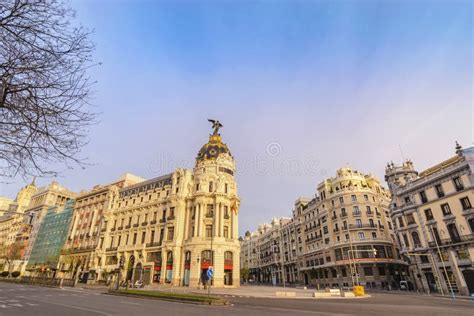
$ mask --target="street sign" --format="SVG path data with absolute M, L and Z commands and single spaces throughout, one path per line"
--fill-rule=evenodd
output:
M 213 277 L 214 271 L 213 266 L 209 266 L 207 272 L 207 277 L 210 279 L 214 278 Z

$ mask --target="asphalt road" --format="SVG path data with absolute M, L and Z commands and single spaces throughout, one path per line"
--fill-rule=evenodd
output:
M 453 302 L 449 299 L 389 294 L 375 294 L 372 298 L 356 299 L 339 299 L 319 300 L 297 299 L 273 299 L 226 297 L 234 306 L 224 307 L 214 307 L 116 296 L 107 295 L 95 290 L 67 288 L 61 289 L 0 283 L 0 315 L 30 316 L 51 315 L 71 316 L 82 315 L 132 315 L 136 316 L 157 315 L 223 315 L 227 316 L 240 315 L 261 315 L 265 316 L 290 315 L 395 315 L 474 315 L 474 302 L 457 300 Z

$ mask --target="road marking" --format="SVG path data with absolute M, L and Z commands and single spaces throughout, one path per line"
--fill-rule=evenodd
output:
M 124 301 L 120 301 L 121 303 L 133 305 L 141 305 L 138 303 L 128 302 Z
M 0 304 L 0 307 L 3 308 L 10 308 L 10 306 L 4 304 Z
M 27 305 L 32 306 L 38 306 L 41 304 L 30 303 L 26 303 Z
M 18 303 L 13 303 L 15 304 L 9 304 L 10 306 L 17 307 L 22 307 L 24 306 Z

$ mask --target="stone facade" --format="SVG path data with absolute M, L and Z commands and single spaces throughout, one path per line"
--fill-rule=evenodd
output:
M 411 263 L 410 269 L 418 289 L 428 292 L 460 293 L 467 295 L 474 292 L 474 210 L 471 203 L 474 203 L 474 177 L 472 173 L 474 165 L 474 146 L 464 150 L 457 144 L 455 156 L 419 173 L 415 170 L 412 162 L 407 160 L 400 167 L 391 162 L 387 165 L 385 178 L 392 192 L 391 213 L 402 255 Z
M 199 152 L 193 170 L 179 168 L 171 173 L 119 189 L 111 210 L 105 217 L 103 238 L 99 245 L 98 264 L 101 270 L 110 272 L 118 268 L 121 257 L 124 263 L 120 278 L 134 281 L 140 279 L 146 284 L 160 283 L 178 286 L 197 286 L 206 281 L 205 274 L 209 266 L 214 266 L 213 287 L 239 286 L 239 267 L 240 245 L 238 241 L 238 213 L 240 201 L 234 177 L 235 171 L 235 162 L 227 146 L 223 143 L 220 135 L 214 132 Z
M 78 278 L 85 282 L 94 283 L 101 278 L 100 262 L 99 261 L 102 254 L 99 247 L 101 238 L 104 238 L 103 234 L 106 230 L 104 220 L 106 216 L 112 209 L 114 199 L 118 198 L 117 193 L 119 189 L 145 180 L 132 174 L 127 173 L 118 180 L 108 185 L 96 185 L 89 191 L 82 191 L 77 195 L 74 207 L 74 216 L 65 246 L 62 252 L 60 270 L 64 271 L 67 278 Z
M 390 194 L 375 177 L 358 172 L 348 168 L 340 168 L 335 177 L 327 179 L 319 184 L 314 199 L 301 198 L 296 201 L 292 220 L 281 220 L 278 225 L 261 226 L 257 232 L 247 235 L 242 241 L 242 249 L 248 249 L 242 256 L 249 258 L 250 249 L 248 242 L 254 244 L 258 255 L 257 264 L 252 266 L 252 270 L 258 282 L 268 282 L 269 270 L 272 283 L 295 283 L 325 287 L 348 287 L 358 283 L 373 288 L 397 287 L 399 281 L 407 279 L 406 265 L 399 257 L 389 212 Z
M 25 215 L 25 211 L 30 203 L 32 197 L 37 190 L 34 180 L 33 182 L 27 185 L 19 191 L 14 201 L 10 203 L 6 211 L 0 218 L 0 246 L 3 252 L 2 256 L 7 258 L 0 259 L 0 266 L 3 266 L 3 269 L 13 271 L 24 269 L 23 261 L 21 259 L 24 255 L 29 237 L 29 217 Z M 18 256 L 10 251 L 14 244 L 19 251 Z M 9 257 L 14 258 L 14 260 L 10 260 Z

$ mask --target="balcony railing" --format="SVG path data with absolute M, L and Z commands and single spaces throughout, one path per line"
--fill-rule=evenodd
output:
M 169 221 L 176 219 L 175 218 L 175 217 L 173 214 L 172 216 L 168 216 L 167 219 Z
M 468 235 L 464 235 L 454 239 L 450 238 L 442 239 L 438 242 L 438 246 L 447 246 L 451 245 L 465 242 L 474 241 L 474 234 L 470 234 Z M 436 247 L 436 243 L 435 241 L 431 241 L 427 244 L 431 247 Z
M 123 230 L 123 226 L 121 226 L 116 229 L 118 230 Z
M 156 224 L 158 222 L 155 220 L 153 220 L 149 223 L 152 225 Z
M 127 225 L 126 227 L 125 225 L 125 229 L 130 229 L 131 227 L 131 225 Z
M 142 225 L 143 226 L 147 226 L 148 224 L 148 222 L 142 222 L 141 226 Z
M 377 228 L 377 225 L 375 224 L 359 224 L 361 225 L 353 224 L 349 224 L 349 229 L 354 229 L 371 228 Z
M 164 223 L 167 221 L 165 220 L 167 219 L 163 218 L 159 220 L 160 223 Z
M 117 247 L 110 247 L 105 250 L 107 251 L 115 251 L 119 248 Z

